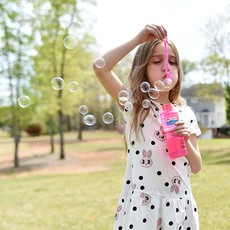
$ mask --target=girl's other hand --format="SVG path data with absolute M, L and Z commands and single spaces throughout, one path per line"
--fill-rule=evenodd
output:
M 184 121 L 179 121 L 175 123 L 176 127 L 174 129 L 174 133 L 185 137 L 185 141 L 186 141 L 188 140 L 190 136 L 190 132 L 187 126 L 186 126 Z
M 165 28 L 162 26 L 161 25 L 147 24 L 144 28 L 137 36 L 138 40 L 139 38 L 140 43 L 152 41 L 156 39 L 158 39 L 162 40 L 167 36 L 167 32 Z

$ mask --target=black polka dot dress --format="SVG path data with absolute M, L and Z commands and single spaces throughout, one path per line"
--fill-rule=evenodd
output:
M 189 163 L 186 157 L 172 159 L 168 157 L 164 136 L 162 131 L 160 118 L 159 116 L 162 111 L 161 104 L 154 102 L 148 116 L 140 126 L 143 136 L 140 134 L 138 140 L 134 133 L 130 131 L 130 127 L 132 118 L 132 114 L 128 113 L 124 111 L 125 127 L 128 157 L 127 162 L 123 186 L 116 211 L 114 225 L 114 230 L 127 230 L 131 229 L 140 230 L 198 230 L 199 226 L 197 206 L 192 194 L 190 183 L 190 173 L 191 171 Z M 178 111 L 181 119 L 186 121 L 191 132 L 200 135 L 200 130 L 194 113 L 190 107 L 174 105 Z

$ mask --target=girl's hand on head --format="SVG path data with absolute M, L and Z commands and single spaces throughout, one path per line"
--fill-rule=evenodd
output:
M 175 123 L 176 127 L 174 129 L 174 133 L 185 137 L 185 141 L 186 141 L 188 140 L 190 136 L 190 132 L 187 126 L 186 126 L 184 121 L 179 121 Z
M 156 39 L 158 39 L 163 40 L 167 35 L 167 33 L 166 29 L 162 26 L 161 25 L 147 24 L 137 36 L 140 42 L 140 43 L 152 41 Z

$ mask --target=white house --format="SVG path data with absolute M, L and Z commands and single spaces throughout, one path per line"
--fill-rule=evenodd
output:
M 186 102 L 188 106 L 192 107 L 196 115 L 198 122 L 200 126 L 204 131 L 200 138 L 210 138 L 214 137 L 217 129 L 226 124 L 226 108 L 224 92 L 224 88 L 218 83 L 211 84 L 197 84 L 190 87 L 191 88 L 182 89 L 182 95 Z

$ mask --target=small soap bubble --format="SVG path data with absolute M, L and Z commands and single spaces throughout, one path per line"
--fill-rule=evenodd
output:
M 69 24 L 68 29 L 68 34 L 74 36 L 78 37 L 80 35 L 83 33 L 83 28 L 82 24 L 78 21 L 73 21 Z
M 109 112 L 106 112 L 103 116 L 103 122 L 106 124 L 111 124 L 113 122 L 114 118 L 113 114 Z
M 166 78 L 164 81 L 164 87 L 165 89 L 169 89 L 171 85 L 172 81 L 169 77 L 169 79 Z
M 154 82 L 154 87 L 159 91 L 160 91 L 164 90 L 165 86 L 164 87 L 164 82 L 160 81 L 162 80 L 158 80 Z
M 79 88 L 79 86 L 78 82 L 74 81 L 70 81 L 72 82 L 69 82 L 68 87 L 69 91 L 75 93 L 73 92 L 77 92 Z
M 157 99 L 159 96 L 159 91 L 157 89 L 153 88 L 151 88 L 148 93 L 149 97 L 152 99 Z
M 85 115 L 88 113 L 88 107 L 85 105 L 81 105 L 79 108 L 79 110 L 80 114 Z
M 92 126 L 96 123 L 96 119 L 94 115 L 90 114 L 89 114 L 85 116 L 84 116 L 83 120 L 86 125 L 88 126 Z
M 78 45 L 78 41 L 77 38 L 71 35 L 67 35 L 64 39 L 63 42 L 64 46 L 68 49 L 73 49 Z
M 96 59 L 95 62 L 94 61 L 96 67 L 99 68 L 103 68 L 105 65 L 106 64 L 104 58 L 100 57 Z
M 150 84 L 147 82 L 142 82 L 140 86 L 141 91 L 145 93 L 149 92 L 150 88 Z
M 164 81 L 166 83 L 170 85 L 171 83 L 172 85 L 172 77 L 170 75 L 166 77 Z
M 60 77 L 56 77 L 52 79 L 51 84 L 52 88 L 56 90 L 60 90 L 64 88 L 65 83 L 63 79 Z
M 145 98 L 142 102 L 142 107 L 146 109 L 150 107 L 151 105 L 151 104 L 150 100 L 146 99 Z
M 129 98 L 129 94 L 128 91 L 124 90 L 121 90 L 118 94 L 119 103 L 122 105 L 123 105 L 127 102 Z
M 133 107 L 133 104 L 131 102 L 127 101 L 124 105 L 124 111 L 128 112 L 132 111 Z
M 20 95 L 22 96 L 18 97 L 18 105 L 23 108 L 24 108 L 28 107 L 31 103 L 30 97 L 25 95 Z

